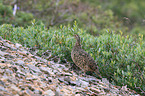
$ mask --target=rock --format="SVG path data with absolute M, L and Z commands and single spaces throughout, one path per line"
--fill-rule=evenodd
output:
M 55 71 L 50 68 L 46 67 L 39 67 L 41 71 L 45 73 L 46 74 L 51 75 L 49 76 L 54 76 L 56 74 L 52 71 Z
M 0 85 L 1 85 L 5 86 L 5 82 L 4 82 L 0 80 Z
M 8 48 L 11 48 L 11 45 L 8 43 L 3 43 L 4 46 Z
M 136 91 L 131 90 L 125 86 L 121 87 L 112 85 L 107 79 L 102 79 L 102 81 L 92 76 L 87 75 L 85 76 L 81 76 L 77 75 L 76 71 L 71 71 L 69 70 L 69 66 L 66 66 L 66 64 L 60 64 L 56 63 L 53 61 L 49 61 L 43 58 L 29 52 L 28 53 L 28 48 L 22 47 L 22 45 L 17 43 L 18 44 L 14 44 L 7 40 L 0 39 L 0 96 L 55 96 L 87 96 L 110 96 L 128 96 L 132 95 L 141 96 L 135 92 Z M 51 54 L 44 53 L 44 57 Z
M 19 54 L 25 56 L 27 56 L 27 52 L 26 51 L 24 52 L 18 51 Z
M 55 96 L 62 96 L 60 93 L 60 89 L 58 87 L 55 92 Z
M 64 72 L 63 73 L 61 69 L 61 73 L 57 73 L 57 75 L 62 76 L 72 76 L 72 74 Z
M 40 67 L 40 70 L 45 73 L 50 75 L 49 70 L 49 68 L 45 67 Z
M 16 48 L 22 48 L 22 45 L 17 43 L 15 44 Z
M 100 93 L 101 91 L 102 90 L 92 87 L 90 87 L 90 90 L 95 93 Z
M 7 50 L 7 48 L 3 46 L 0 47 L 1 51 L 3 51 Z
M 42 58 L 37 56 L 33 56 L 38 60 L 41 60 Z
M 34 94 L 35 93 L 31 90 L 27 88 L 24 93 L 26 93 L 22 95 L 26 96 L 30 96 L 28 95 L 32 96 L 36 96 L 38 95 Z
M 82 80 L 77 81 L 80 82 L 80 86 L 84 88 L 89 86 L 89 82 L 87 82 Z
M 0 63 L 5 63 L 6 62 L 6 58 L 5 57 L 1 57 L 0 55 Z
M 47 96 L 54 96 L 55 95 L 53 91 L 52 90 L 48 90 L 44 92 L 44 95 Z
M 1 56 L 5 57 L 3 56 L 8 55 L 10 54 L 6 52 L 4 52 L 0 50 L 0 56 Z
M 19 70 L 15 73 L 22 75 L 23 76 L 27 75 L 25 73 Z
M 10 59 L 12 59 L 16 57 L 14 55 L 6 54 L 5 53 L 4 57 Z
M 29 68 L 35 72 L 41 73 L 40 69 L 39 68 L 34 66 L 35 65 L 27 65 Z
M 68 82 L 71 83 L 69 84 L 73 86 L 77 85 L 77 83 L 73 81 Z
M 64 83 L 68 85 L 69 85 L 69 82 L 66 81 L 62 78 L 58 78 L 59 81 Z
M 64 76 L 64 80 L 68 82 L 72 81 L 71 80 L 69 76 Z
M 2 86 L 0 86 L 0 91 L 6 91 L 4 92 L 8 91 Z
M 18 92 L 22 91 L 19 89 L 19 88 L 12 84 L 11 87 L 12 89 Z
M 35 94 L 42 94 L 42 92 L 40 90 L 36 89 L 34 91 Z
M 18 60 L 14 63 L 17 65 L 24 65 L 25 62 L 22 60 Z
M 12 70 L 8 69 L 7 69 L 4 71 L 8 74 L 12 74 L 14 72 Z

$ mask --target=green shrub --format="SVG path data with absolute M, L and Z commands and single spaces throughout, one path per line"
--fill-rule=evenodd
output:
M 80 0 L 83 2 L 85 1 L 86 2 L 90 4 L 90 5 L 97 6 L 102 6 L 102 9 L 106 10 L 111 9 L 115 15 L 121 19 L 123 19 L 123 17 L 126 17 L 130 19 L 131 21 L 131 23 L 133 23 L 141 25 L 142 21 L 143 19 L 144 21 L 144 10 L 142 9 L 145 9 L 145 2 L 144 0 L 140 0 L 140 2 L 139 2 L 135 0 L 124 0 L 126 1 L 114 0 L 116 1 L 112 0 L 107 1 L 105 0 L 98 0 L 100 1 L 96 0 Z
M 0 25 L 4 23 L 8 23 L 12 20 L 9 19 L 12 18 L 12 8 L 10 6 L 6 6 L 1 3 L 0 4 Z
M 94 19 L 97 21 L 98 20 L 104 22 L 103 25 L 113 30 L 117 30 L 116 31 L 120 30 L 124 32 L 123 34 L 126 36 L 127 34 L 131 34 L 135 36 L 133 37 L 137 37 L 139 33 L 144 35 L 144 37 L 145 37 L 145 26 L 144 28 L 145 23 L 144 22 L 144 18 L 145 0 L 140 0 L 140 2 L 139 2 L 135 0 L 123 0 L 125 1 L 117 0 L 86 0 L 80 0 L 83 2 L 89 3 L 88 4 L 96 7 L 100 6 L 101 8 L 101 12 L 98 14 L 103 15 L 101 18 Z M 113 19 L 110 18 L 110 16 L 106 16 L 107 17 L 109 18 L 105 19 L 105 15 L 104 16 L 102 10 L 106 11 L 111 10 L 113 14 Z M 99 30 L 95 30 L 94 26 L 93 29 L 95 32 Z M 101 23 L 97 22 L 95 23 L 98 25 Z M 98 31 L 100 32 L 103 30 Z M 107 12 L 108 14 L 110 13 L 108 12 Z M 109 26 L 106 25 L 110 24 L 109 25 Z
M 83 30 L 78 28 L 76 24 L 72 27 L 60 26 L 60 28 L 59 29 L 51 28 L 49 30 L 45 28 L 43 24 L 42 23 L 39 25 L 35 25 L 35 21 L 33 21 L 33 26 L 29 26 L 28 28 L 18 27 L 14 27 L 10 25 L 4 25 L 0 26 L 0 36 L 11 41 L 20 43 L 27 47 L 32 47 L 39 46 L 39 53 L 38 53 L 41 57 L 41 53 L 46 51 L 47 50 L 51 50 L 53 56 L 58 56 L 62 59 L 60 60 L 67 59 L 67 61 L 71 62 L 71 58 L 70 55 L 73 45 L 74 47 L 75 40 L 73 36 L 72 35 L 76 33 L 79 34 L 82 39 L 82 48 L 88 52 L 96 61 L 98 64 L 102 76 L 111 80 L 113 84 L 120 85 L 126 85 L 132 89 L 134 89 L 139 92 L 141 92 L 141 90 L 145 90 L 145 85 L 144 81 L 145 75 L 145 65 L 144 67 L 145 61 L 145 53 L 144 42 L 142 41 L 143 37 L 143 35 L 139 35 L 139 38 L 135 40 L 130 36 L 123 37 L 121 31 L 120 34 L 115 34 L 112 32 L 108 31 L 104 34 L 100 35 L 99 37 L 95 37 L 86 33 L 87 32 Z M 137 89 L 138 86 L 141 89 Z
M 13 12 L 12 7 L 7 5 L 2 5 L 4 4 L 0 3 L 0 25 L 3 24 L 13 24 L 13 26 L 24 26 L 25 27 L 31 24 L 31 20 L 33 20 L 33 15 L 30 13 L 28 13 L 20 11 L 17 10 L 17 12 L 16 16 L 13 16 Z
M 26 12 L 31 12 L 35 15 L 33 16 L 38 19 L 43 21 L 46 27 L 55 26 L 59 27 L 60 25 L 61 24 L 66 25 L 70 24 L 72 27 L 75 19 L 78 23 L 79 27 L 83 28 L 83 29 L 87 30 L 87 32 L 93 35 L 95 35 L 102 34 L 106 28 L 108 28 L 112 30 L 118 31 L 122 30 L 123 31 L 129 30 L 128 29 L 126 26 L 122 26 L 122 22 L 118 22 L 117 19 L 118 18 L 114 16 L 114 12 L 112 10 L 108 9 L 107 9 L 104 11 L 101 6 L 97 3 L 99 5 L 93 6 L 92 6 L 89 4 L 83 2 L 83 0 L 81 3 L 81 0 L 60 0 L 62 1 L 54 0 L 49 0 L 49 2 L 46 1 L 48 0 L 35 0 L 35 4 L 33 1 L 34 0 L 25 0 L 26 2 L 21 1 L 23 0 L 18 0 L 20 1 L 17 1 L 17 5 L 20 7 L 20 11 L 21 9 Z M 10 4 L 9 0 L 3 0 L 4 4 Z M 26 24 L 21 19 L 19 21 L 23 23 L 21 24 Z M 21 18 L 22 18 L 25 17 L 25 13 L 24 16 L 22 14 Z M 27 16 L 28 19 L 30 17 L 28 16 Z M 87 1 L 90 2 L 92 1 Z M 95 1 L 98 2 L 100 1 Z M 19 15 L 18 13 L 17 15 Z M 29 21 L 31 21 L 30 19 Z

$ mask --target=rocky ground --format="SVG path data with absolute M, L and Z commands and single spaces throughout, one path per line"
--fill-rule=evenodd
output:
M 28 51 L 28 49 L 17 43 L 15 44 L 7 40 L 5 40 L 0 37 L 0 96 L 52 96 L 109 96 L 130 96 L 128 95 L 137 96 L 141 96 L 135 92 L 136 91 L 131 90 L 125 86 L 119 87 L 121 86 L 115 86 L 109 83 L 107 79 L 103 78 L 102 80 L 96 78 L 92 76 L 87 75 L 83 77 L 83 76 L 76 74 L 77 73 L 73 71 L 69 71 L 68 64 L 59 64 L 52 62 L 54 61 L 49 61 L 33 54 Z

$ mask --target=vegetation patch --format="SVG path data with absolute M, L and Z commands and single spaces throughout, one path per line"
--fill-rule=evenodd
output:
M 121 34 L 115 34 L 115 33 L 108 30 L 98 37 L 95 37 L 89 34 L 84 30 L 78 28 L 76 22 L 71 28 L 68 24 L 68 26 L 60 26 L 60 28 L 51 28 L 49 29 L 45 28 L 44 24 L 42 23 L 39 25 L 35 24 L 35 20 L 34 19 L 33 24 L 34 25 L 27 27 L 29 28 L 18 27 L 14 27 L 10 25 L 5 24 L 0 26 L 0 36 L 1 36 L 5 39 L 9 40 L 16 43 L 21 43 L 22 45 L 30 48 L 37 47 L 39 50 L 37 54 L 41 56 L 43 52 L 48 51 L 46 50 L 51 50 L 53 56 L 59 56 L 60 60 L 62 61 L 66 60 L 68 62 L 72 62 L 70 52 L 71 54 L 72 47 L 74 46 L 75 40 L 73 36 L 73 34 L 79 34 L 82 40 L 82 48 L 88 52 L 95 60 L 97 62 L 100 69 L 100 72 L 102 76 L 109 79 L 113 84 L 120 85 L 126 85 L 132 89 L 133 89 L 140 93 L 144 91 L 145 89 L 145 65 L 144 67 L 145 61 L 145 49 L 143 39 L 143 35 L 138 35 L 139 39 L 134 40 L 132 36 L 127 35 L 126 37 L 122 36 L 122 32 L 119 33 Z

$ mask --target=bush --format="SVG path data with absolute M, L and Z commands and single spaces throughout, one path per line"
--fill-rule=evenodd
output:
M 117 0 L 113 1 L 115 0 L 82 0 L 80 1 L 85 2 L 89 4 L 90 5 L 97 7 L 97 6 L 101 6 L 101 11 L 102 13 L 100 13 L 101 15 L 104 13 L 102 11 L 105 10 L 103 11 L 111 10 L 113 14 L 113 19 L 111 20 L 111 18 L 104 19 L 104 22 L 106 22 L 106 24 L 104 23 L 103 25 L 107 26 L 106 25 L 109 23 L 109 27 L 108 25 L 107 27 L 112 29 L 113 30 L 115 29 L 117 31 L 116 29 L 118 29 L 124 32 L 123 34 L 126 36 L 127 34 L 131 34 L 137 37 L 140 32 L 140 34 L 144 33 L 143 34 L 145 38 L 145 32 L 144 30 L 145 30 L 144 24 L 145 26 L 144 20 L 144 16 L 145 2 L 144 0 L 140 0 L 140 2 L 139 2 L 135 0 L 123 0 L 125 1 Z M 105 16 L 105 15 L 100 17 L 102 18 L 96 19 L 96 21 L 99 20 L 103 21 L 103 19 Z M 110 22 L 112 21 L 116 21 L 114 22 Z M 98 22 L 95 24 L 99 24 Z M 114 28 L 111 26 L 115 26 Z M 109 22 L 108 23 L 107 21 L 109 20 Z M 145 39 L 144 37 L 144 41 Z
M 43 21 L 46 27 L 51 27 L 55 26 L 59 27 L 60 25 L 61 24 L 66 25 L 70 24 L 72 27 L 75 19 L 78 23 L 79 27 L 83 28 L 83 29 L 87 30 L 87 32 L 93 35 L 99 35 L 103 33 L 106 28 L 117 31 L 125 31 L 129 29 L 126 26 L 122 26 L 122 22 L 119 22 L 117 21 L 117 17 L 115 17 L 113 11 L 109 9 L 107 9 L 104 11 L 101 6 L 97 3 L 99 5 L 95 6 L 90 6 L 90 4 L 85 3 L 82 1 L 81 3 L 81 0 L 73 1 L 75 0 L 49 0 L 49 3 L 48 0 L 35 0 L 35 2 L 32 0 L 18 0 L 16 4 L 21 8 L 19 9 L 26 12 L 30 12 L 35 15 L 33 16 L 36 18 Z M 6 4 L 10 4 L 11 3 L 7 0 L 2 1 Z M 96 2 L 98 2 L 97 0 Z
M 0 25 L 4 23 L 8 23 L 12 20 L 10 20 L 12 17 L 12 8 L 9 6 L 4 6 L 1 2 L 0 5 Z
M 71 62 L 71 51 L 75 41 L 74 37 L 72 35 L 76 33 L 79 34 L 82 39 L 82 45 L 83 49 L 87 51 L 96 61 L 97 62 L 99 67 L 100 67 L 100 72 L 103 77 L 107 78 L 117 85 L 128 85 L 131 89 L 135 89 L 136 91 L 140 92 L 145 89 L 145 85 L 144 81 L 145 77 L 145 65 L 144 67 L 145 59 L 145 53 L 144 42 L 142 41 L 143 37 L 142 35 L 139 35 L 139 39 L 135 40 L 130 36 L 122 37 L 122 33 L 118 34 L 115 34 L 112 32 L 107 31 L 106 33 L 98 37 L 95 37 L 86 33 L 87 32 L 83 30 L 78 28 L 76 24 L 72 27 L 68 26 L 69 27 L 62 26 L 61 25 L 59 29 L 52 28 L 48 29 L 46 29 L 42 23 L 39 25 L 35 25 L 35 21 L 33 21 L 33 26 L 29 26 L 28 28 L 18 27 L 14 27 L 10 25 L 4 25 L 0 26 L 0 36 L 11 41 L 20 43 L 27 47 L 32 47 L 39 46 L 39 51 L 38 53 L 41 57 L 41 53 L 46 51 L 47 50 L 51 50 L 53 56 L 59 56 L 62 60 L 67 59 L 67 61 Z M 141 89 L 137 89 L 137 87 L 139 88 Z
M 13 16 L 13 12 L 12 7 L 7 5 L 2 5 L 4 4 L 0 3 L 0 25 L 3 24 L 13 24 L 13 26 L 24 26 L 25 27 L 31 24 L 31 20 L 33 20 L 33 15 L 30 13 L 23 12 L 21 11 L 17 11 L 17 12 L 16 16 Z

